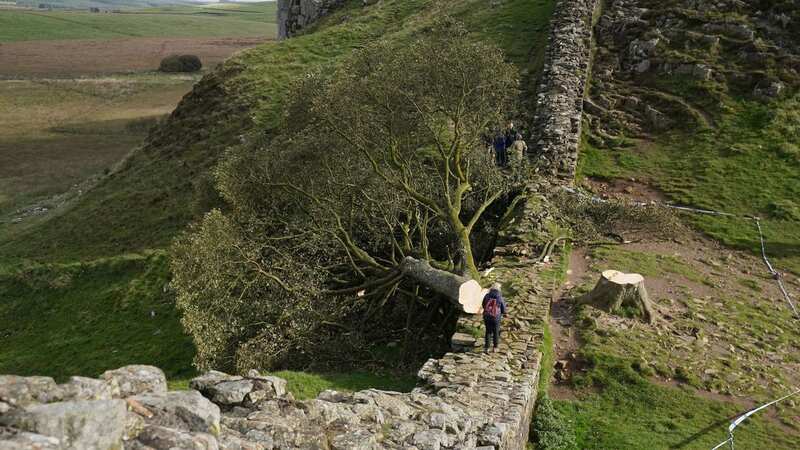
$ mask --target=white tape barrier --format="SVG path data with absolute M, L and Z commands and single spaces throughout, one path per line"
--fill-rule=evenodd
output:
M 711 450 L 716 450 L 729 443 L 731 450 L 734 450 L 734 438 L 733 431 L 743 422 L 753 415 L 762 410 L 800 393 L 800 388 L 792 393 L 783 397 L 760 406 L 738 417 L 729 425 L 728 430 L 729 438 L 716 446 Z
M 768 268 L 771 274 L 776 281 L 784 297 L 789 304 L 795 316 L 796 317 L 800 317 L 796 308 L 781 279 L 781 274 L 774 269 L 766 254 L 765 243 L 761 226 L 758 218 L 753 218 L 758 228 L 761 245 L 762 257 Z
M 741 218 L 755 221 L 758 228 L 761 245 L 762 257 L 767 266 L 770 273 L 777 283 L 785 299 L 790 306 L 796 319 L 800 317 L 794 303 L 784 285 L 781 278 L 781 274 L 774 269 L 766 255 L 765 243 L 759 217 L 752 215 L 739 215 L 725 212 L 687 207 L 677 206 L 664 203 L 652 202 L 632 202 L 637 206 L 646 206 L 655 205 L 681 211 L 701 214 Z M 567 192 L 581 197 L 588 198 L 592 201 L 596 202 L 607 203 L 608 200 L 593 196 L 588 195 L 573 188 L 565 186 L 562 188 Z

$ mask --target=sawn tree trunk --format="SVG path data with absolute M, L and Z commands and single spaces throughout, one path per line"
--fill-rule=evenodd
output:
M 592 291 L 577 300 L 582 304 L 591 304 L 610 313 L 618 313 L 622 310 L 627 309 L 632 310 L 636 316 L 640 317 L 648 323 L 653 323 L 655 317 L 649 297 L 644 284 L 644 278 L 638 274 L 627 274 L 614 270 L 608 270 L 603 272 L 599 281 Z
M 403 274 L 430 288 L 434 291 L 443 295 L 462 311 L 471 314 L 477 314 L 482 304 L 482 298 L 489 291 L 481 287 L 478 281 L 443 270 L 434 268 L 426 260 L 420 260 L 407 256 L 400 265 L 400 269 Z

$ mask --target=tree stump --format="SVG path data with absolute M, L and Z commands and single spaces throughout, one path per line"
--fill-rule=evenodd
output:
M 652 306 L 644 284 L 644 278 L 639 274 L 628 274 L 613 270 L 608 270 L 603 272 L 599 281 L 592 291 L 577 300 L 581 304 L 590 304 L 611 313 L 617 313 L 622 310 L 628 309 L 648 323 L 652 323 L 655 319 Z

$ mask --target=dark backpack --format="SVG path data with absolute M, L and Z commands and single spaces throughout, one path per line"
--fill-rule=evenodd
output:
M 497 299 L 491 296 L 488 300 L 484 309 L 484 315 L 495 319 L 499 318 L 500 314 L 500 307 L 499 303 Z

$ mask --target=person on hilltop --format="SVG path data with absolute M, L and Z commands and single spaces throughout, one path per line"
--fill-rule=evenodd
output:
M 506 138 L 503 133 L 497 130 L 493 142 L 494 151 L 497 165 L 502 168 L 507 166 L 508 162 L 508 152 L 507 154 L 508 147 L 506 144 Z
M 500 291 L 501 285 L 498 283 L 494 283 L 489 291 L 484 297 L 482 304 L 484 322 L 486 329 L 484 343 L 484 353 L 489 353 L 490 336 L 493 344 L 493 352 L 498 352 L 500 337 L 502 316 L 506 313 L 506 304 Z

